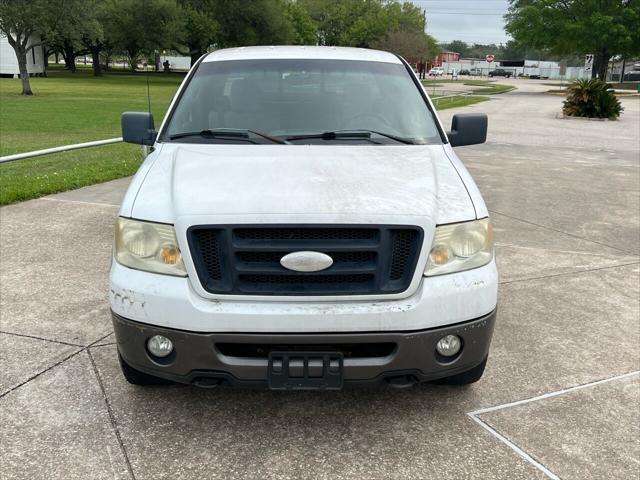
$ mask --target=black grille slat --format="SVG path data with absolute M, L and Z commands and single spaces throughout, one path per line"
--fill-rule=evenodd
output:
M 423 233 L 419 227 L 392 226 L 241 226 L 196 226 L 189 229 L 187 235 L 192 256 L 199 278 L 205 290 L 214 293 L 238 295 L 367 295 L 398 293 L 407 289 L 413 277 L 422 242 Z M 334 263 L 325 270 L 318 272 L 293 272 L 280 265 L 281 258 L 290 253 L 304 250 L 322 252 L 332 257 Z
M 371 228 L 316 228 L 294 227 L 292 228 L 242 228 L 234 229 L 234 239 L 256 241 L 264 241 L 285 240 L 289 241 L 300 240 L 323 240 L 334 241 L 357 240 L 376 240 L 379 230 Z
M 244 251 L 237 253 L 237 256 L 240 261 L 247 263 L 275 263 L 279 264 L 281 258 L 285 255 L 291 252 L 285 251 L 276 251 L 272 252 L 258 251 Z M 365 263 L 374 261 L 376 257 L 376 252 L 366 251 L 328 252 L 333 259 L 335 264 L 342 263 Z
M 222 258 L 220 240 L 220 230 L 206 230 L 195 230 L 193 234 L 197 241 L 198 251 L 207 270 L 209 279 L 215 281 L 220 281 L 222 277 L 222 269 L 221 264 Z
M 390 280 L 400 280 L 405 275 L 407 263 L 410 259 L 412 252 L 412 246 L 418 234 L 418 232 L 414 230 L 392 230 L 392 250 L 391 259 Z
M 239 275 L 244 274 L 288 274 L 296 276 L 307 276 L 311 275 L 318 276 L 324 276 L 334 274 L 338 274 L 342 275 L 349 274 L 375 274 L 377 271 L 377 265 L 372 262 L 365 264 L 355 264 L 341 263 L 332 265 L 330 268 L 322 271 L 311 273 L 293 272 L 288 270 L 278 263 L 267 263 L 263 264 L 257 263 L 243 263 L 237 262 L 235 265 L 235 270 Z
M 267 275 L 239 275 L 241 281 L 252 283 L 287 284 L 323 284 L 360 283 L 365 283 L 373 280 L 374 276 L 366 274 L 326 275 L 276 275 L 271 274 Z

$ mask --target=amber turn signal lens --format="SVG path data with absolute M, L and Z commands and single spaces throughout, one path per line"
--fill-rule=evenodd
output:
M 164 245 L 160 250 L 159 256 L 163 263 L 171 265 L 175 265 L 179 262 L 181 258 L 181 254 L 179 250 L 176 246 L 172 245 Z
M 450 257 L 450 251 L 448 247 L 443 245 L 438 245 L 433 247 L 430 253 L 431 262 L 435 265 L 444 265 L 449 261 Z

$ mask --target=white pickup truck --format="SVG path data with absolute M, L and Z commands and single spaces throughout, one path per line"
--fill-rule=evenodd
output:
M 407 62 L 392 53 L 350 48 L 289 46 L 239 48 L 215 51 L 201 58 L 185 78 L 157 131 L 150 113 L 130 112 L 122 114 L 123 140 L 154 147 L 129 185 L 116 225 L 110 301 L 121 366 L 128 382 L 141 385 L 174 381 L 205 387 L 228 385 L 268 387 L 272 389 L 336 389 L 355 384 L 386 384 L 402 388 L 425 380 L 464 385 L 480 379 L 485 368 L 496 312 L 498 279 L 489 214 L 478 189 L 451 147 L 485 142 L 488 118 L 481 114 L 454 115 L 452 130 L 446 134 L 428 97 Z

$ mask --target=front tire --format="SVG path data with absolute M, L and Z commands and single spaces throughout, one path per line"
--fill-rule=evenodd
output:
M 487 362 L 487 356 L 481 363 L 475 367 L 471 369 L 461 373 L 447 377 L 442 378 L 434 381 L 435 384 L 450 385 L 456 385 L 458 386 L 471 384 L 477 382 L 483 375 Z
M 132 367 L 125 361 L 118 351 L 118 356 L 120 365 L 123 375 L 129 384 L 142 386 L 157 385 L 167 385 L 173 383 L 169 380 L 147 374 Z

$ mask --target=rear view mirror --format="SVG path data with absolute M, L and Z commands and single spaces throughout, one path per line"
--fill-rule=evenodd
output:
M 468 145 L 480 144 L 486 141 L 488 122 L 487 114 L 473 113 L 468 114 L 457 114 L 453 116 L 451 130 L 447 134 L 450 143 L 452 147 Z
M 125 142 L 143 145 L 153 145 L 156 139 L 157 133 L 154 128 L 154 123 L 152 114 L 147 112 L 124 112 L 121 117 L 121 124 L 123 141 Z

